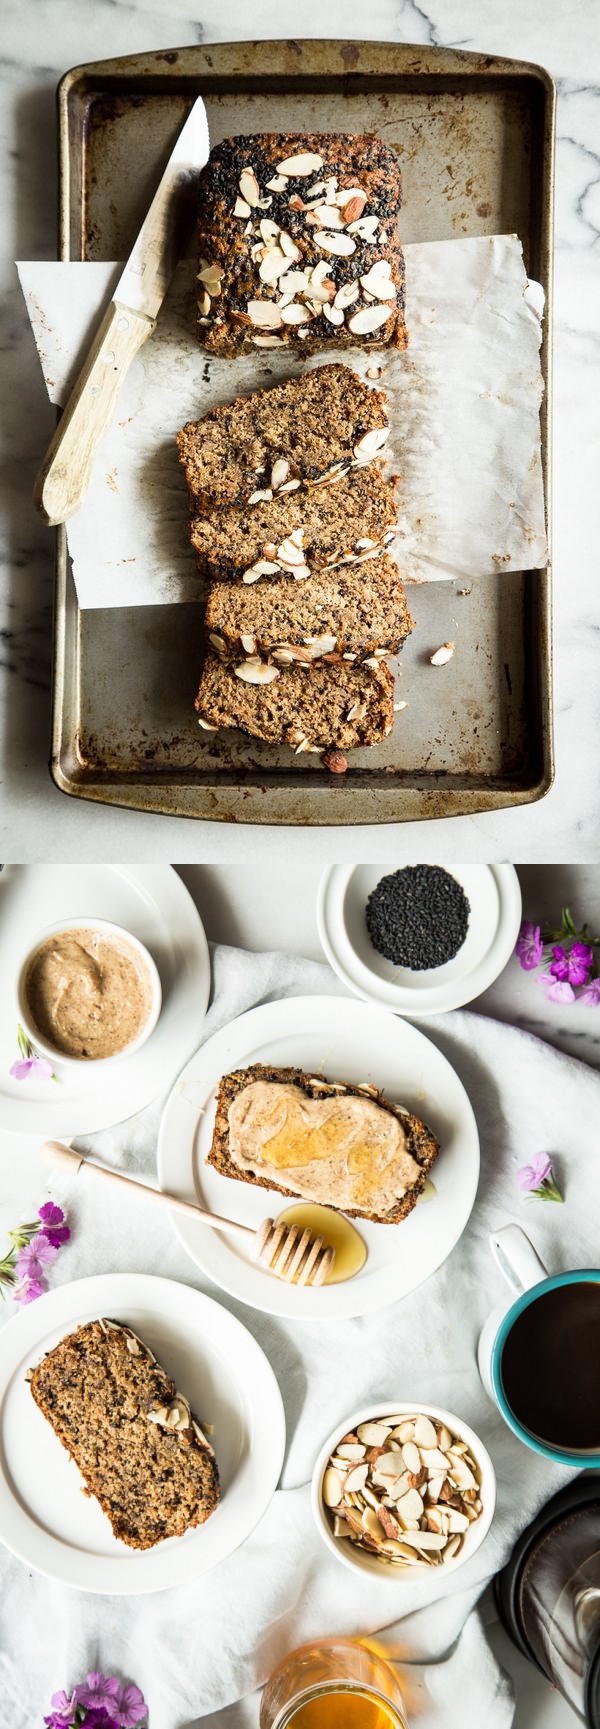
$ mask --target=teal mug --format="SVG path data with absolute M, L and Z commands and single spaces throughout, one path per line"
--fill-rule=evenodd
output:
M 478 1347 L 478 1361 L 482 1382 L 514 1434 L 532 1450 L 558 1463 L 579 1468 L 600 1466 L 600 1387 L 596 1367 L 596 1343 L 600 1321 L 600 1270 L 580 1269 L 550 1276 L 523 1230 L 516 1225 L 510 1225 L 489 1236 L 490 1248 L 513 1293 L 495 1308 L 482 1329 Z

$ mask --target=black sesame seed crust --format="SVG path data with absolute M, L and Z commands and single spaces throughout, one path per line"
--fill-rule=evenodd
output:
M 374 949 L 395 964 L 417 972 L 441 967 L 456 955 L 466 939 L 470 910 L 470 905 L 462 887 L 450 873 L 437 866 L 419 865 L 404 868 L 383 877 L 369 896 L 366 907 L 366 924 Z
M 216 264 L 222 272 L 220 293 L 212 298 L 208 316 L 199 309 L 198 338 L 207 349 L 228 357 L 256 350 L 255 336 L 276 335 L 281 344 L 310 353 L 327 347 L 354 346 L 405 348 L 407 340 L 404 318 L 404 262 L 397 229 L 401 197 L 401 173 L 394 152 L 375 135 L 301 134 L 260 134 L 230 138 L 215 147 L 199 179 L 199 260 Z M 395 309 L 385 324 L 371 333 L 353 334 L 347 323 L 332 325 L 321 312 L 301 327 L 285 324 L 274 332 L 254 328 L 247 312 L 248 301 L 264 300 L 274 305 L 283 291 L 283 285 L 263 283 L 259 275 L 259 261 L 251 256 L 251 248 L 261 240 L 259 221 L 267 217 L 290 235 L 303 256 L 291 267 L 297 270 L 327 261 L 327 274 L 337 289 L 364 276 L 379 259 L 388 261 L 397 294 Z M 307 223 L 305 210 L 291 207 L 290 198 L 308 201 L 311 186 L 335 176 L 338 190 L 358 185 L 367 195 L 363 216 L 378 216 L 385 238 L 373 244 L 354 232 L 355 250 L 351 257 L 325 253 L 316 243 L 317 228 Z M 324 166 L 307 177 L 289 177 L 284 191 L 268 190 L 267 182 L 278 174 L 278 164 L 303 152 L 322 156 Z M 244 168 L 254 171 L 262 196 L 271 200 L 267 208 L 253 207 L 249 220 L 232 215 L 240 191 L 239 180 Z M 362 296 L 347 309 L 349 316 L 368 303 Z M 247 220 L 252 221 L 252 233 L 245 235 Z M 299 327 L 309 333 L 300 338 Z
M 256 1064 L 245 1069 L 232 1072 L 221 1079 L 217 1096 L 217 1110 L 212 1145 L 206 1161 L 224 1176 L 259 1186 L 297 1200 L 297 1192 L 247 1171 L 242 1171 L 229 1156 L 229 1108 L 235 1097 L 254 1081 L 273 1081 L 298 1086 L 309 1098 L 333 1096 L 339 1092 L 339 1086 L 329 1082 L 318 1072 L 312 1075 L 295 1068 L 280 1068 Z M 362 1209 L 347 1209 L 345 1216 L 365 1219 L 384 1224 L 397 1224 L 411 1212 L 424 1188 L 427 1174 L 440 1150 L 438 1142 L 430 1129 L 417 1117 L 401 1109 L 377 1092 L 374 1100 L 382 1110 L 399 1118 L 406 1134 L 408 1151 L 420 1167 L 420 1175 L 413 1185 L 389 1213 L 382 1215 Z M 349 1095 L 361 1097 L 361 1088 L 347 1082 L 343 1089 Z M 333 1211 L 342 1211 L 332 1206 Z

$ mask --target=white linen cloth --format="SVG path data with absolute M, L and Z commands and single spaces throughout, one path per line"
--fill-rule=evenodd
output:
M 34 1574 L 0 1548 L 0 1725 L 5 1729 L 34 1729 L 56 1689 L 70 1686 L 91 1668 L 120 1673 L 140 1685 L 150 1706 L 150 1729 L 256 1729 L 260 1686 L 281 1657 L 308 1638 L 330 1634 L 364 1635 L 375 1632 L 387 1653 L 399 1661 L 411 1729 L 509 1729 L 513 1714 L 512 1689 L 488 1647 L 476 1603 L 523 1528 L 570 1474 L 529 1452 L 509 1431 L 480 1385 L 475 1357 L 478 1332 L 503 1288 L 487 1244 L 488 1231 L 514 1219 L 524 1226 L 550 1270 L 596 1265 L 600 1164 L 585 1132 L 598 1118 L 600 1076 L 525 1032 L 463 1010 L 428 1021 L 423 1030 L 454 1064 L 474 1105 L 481 1139 L 481 1182 L 469 1225 L 444 1266 L 412 1295 L 374 1315 L 350 1321 L 295 1323 L 257 1313 L 213 1288 L 186 1256 L 165 1214 L 85 1182 L 56 1180 L 23 1197 L 22 1217 L 31 1217 L 49 1193 L 67 1207 L 73 1237 L 51 1271 L 51 1285 L 97 1272 L 150 1270 L 207 1291 L 239 1316 L 263 1347 L 277 1375 L 286 1407 L 287 1449 L 281 1484 L 259 1526 L 243 1547 L 191 1587 L 142 1598 L 107 1598 L 76 1592 Z M 328 1553 L 311 1519 L 309 1487 L 313 1464 L 324 1437 L 356 1407 L 380 1399 L 428 1400 L 453 1410 L 474 1426 L 491 1453 L 498 1480 L 498 1506 L 490 1534 L 471 1561 L 446 1579 L 441 1569 L 407 1585 L 356 1578 Z M 279 954 L 252 954 L 221 946 L 213 952 L 213 996 L 201 1040 L 255 1003 L 298 994 L 346 994 L 326 966 Z M 130 1122 L 78 1143 L 119 1168 L 153 1177 L 161 1099 Z M 524 1199 L 515 1182 L 516 1170 L 540 1149 L 550 1152 L 565 1199 L 564 1207 Z M 11 1325 L 13 1304 L 1 1305 L 0 1323 Z M 190 1027 L 191 1049 L 199 1030 Z
M 514 234 L 406 245 L 406 317 L 411 339 L 406 353 L 332 350 L 308 360 L 308 367 L 330 360 L 345 361 L 363 375 L 374 360 L 382 367 L 380 382 L 390 398 L 390 465 L 400 473 L 397 543 L 391 547 L 407 580 L 466 579 L 543 566 L 547 559 L 539 412 L 542 390 L 540 351 L 544 294 L 539 284 L 527 280 L 520 241 Z M 186 487 L 174 444 L 177 428 L 219 404 L 305 369 L 305 358 L 272 350 L 226 361 L 206 354 L 193 338 L 196 264 L 186 259 L 179 264 L 152 337 L 142 348 L 124 383 L 113 425 L 101 443 L 87 497 L 66 526 L 79 602 L 83 608 L 164 604 L 197 598 L 201 588 L 188 542 Z M 18 270 L 49 395 L 55 403 L 64 403 L 120 271 L 115 263 L 19 263 Z

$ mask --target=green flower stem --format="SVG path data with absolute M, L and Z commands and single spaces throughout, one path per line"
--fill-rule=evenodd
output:
M 531 1191 L 531 1195 L 544 1200 L 557 1202 L 563 1204 L 564 1198 L 560 1192 L 553 1178 L 546 1178 L 540 1186 Z

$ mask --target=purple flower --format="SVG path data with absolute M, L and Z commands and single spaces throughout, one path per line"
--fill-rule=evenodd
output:
M 121 1689 L 121 1685 L 117 1677 L 106 1678 L 101 1672 L 89 1672 L 87 1676 L 87 1683 L 82 1683 L 75 1688 L 75 1693 L 78 1703 L 89 1709 L 110 1711 L 115 1709 Z
M 558 980 L 576 986 L 586 983 L 594 959 L 592 947 L 584 943 L 577 941 L 572 944 L 569 954 L 562 945 L 552 947 L 554 959 L 550 966 L 550 973 Z
M 117 1719 L 108 1714 L 104 1707 L 97 1708 L 95 1707 L 87 1707 L 85 1716 L 80 1721 L 80 1729 L 121 1729 L 121 1725 Z
M 147 1712 L 147 1706 L 142 1693 L 133 1683 L 124 1686 L 121 1691 L 118 1702 L 119 1721 L 123 1729 L 135 1729 Z
M 576 1000 L 574 991 L 571 985 L 566 980 L 562 982 L 546 974 L 541 976 L 541 981 L 544 987 L 548 1000 L 566 1004 L 570 1004 Z
M 547 1154 L 541 1153 L 535 1156 L 531 1164 L 521 1168 L 517 1174 L 517 1182 L 524 1191 L 533 1191 L 545 1180 L 551 1175 L 551 1162 Z
M 33 1241 L 20 1250 L 15 1264 L 16 1272 L 19 1277 L 35 1281 L 43 1278 L 45 1266 L 52 1264 L 56 1259 L 58 1252 L 58 1248 L 52 1245 L 44 1232 L 40 1232 Z
M 38 1074 L 40 1078 L 47 1079 L 53 1078 L 53 1072 L 50 1062 L 46 1059 L 33 1054 L 25 1058 L 19 1059 L 12 1064 L 9 1070 L 9 1074 L 18 1080 L 25 1079 L 32 1071 Z
M 585 1003 L 589 1006 L 598 1006 L 600 1003 L 600 975 L 586 982 L 580 993 L 578 1000 Z
M 555 1181 L 549 1156 L 543 1152 L 534 1156 L 531 1164 L 521 1168 L 517 1173 L 517 1182 L 523 1191 L 542 1199 L 562 1202 L 563 1198 Z
M 44 1722 L 51 1729 L 70 1729 L 74 1722 L 77 1709 L 77 1704 L 73 1694 L 70 1700 L 66 1692 L 62 1691 L 53 1695 L 51 1699 L 51 1704 L 53 1708 L 52 1715 L 44 1718 Z
M 51 1245 L 57 1249 L 65 1242 L 69 1240 L 71 1234 L 69 1229 L 64 1222 L 64 1212 L 52 1202 L 47 1202 L 39 1210 L 39 1216 L 43 1224 L 43 1234 Z
M 527 921 L 523 921 L 520 928 L 520 932 L 515 951 L 523 970 L 532 970 L 539 965 L 542 957 L 543 947 L 539 926 Z
M 24 1305 L 40 1297 L 45 1289 L 45 1281 L 38 1279 L 32 1279 L 26 1278 L 13 1292 L 14 1300 Z

